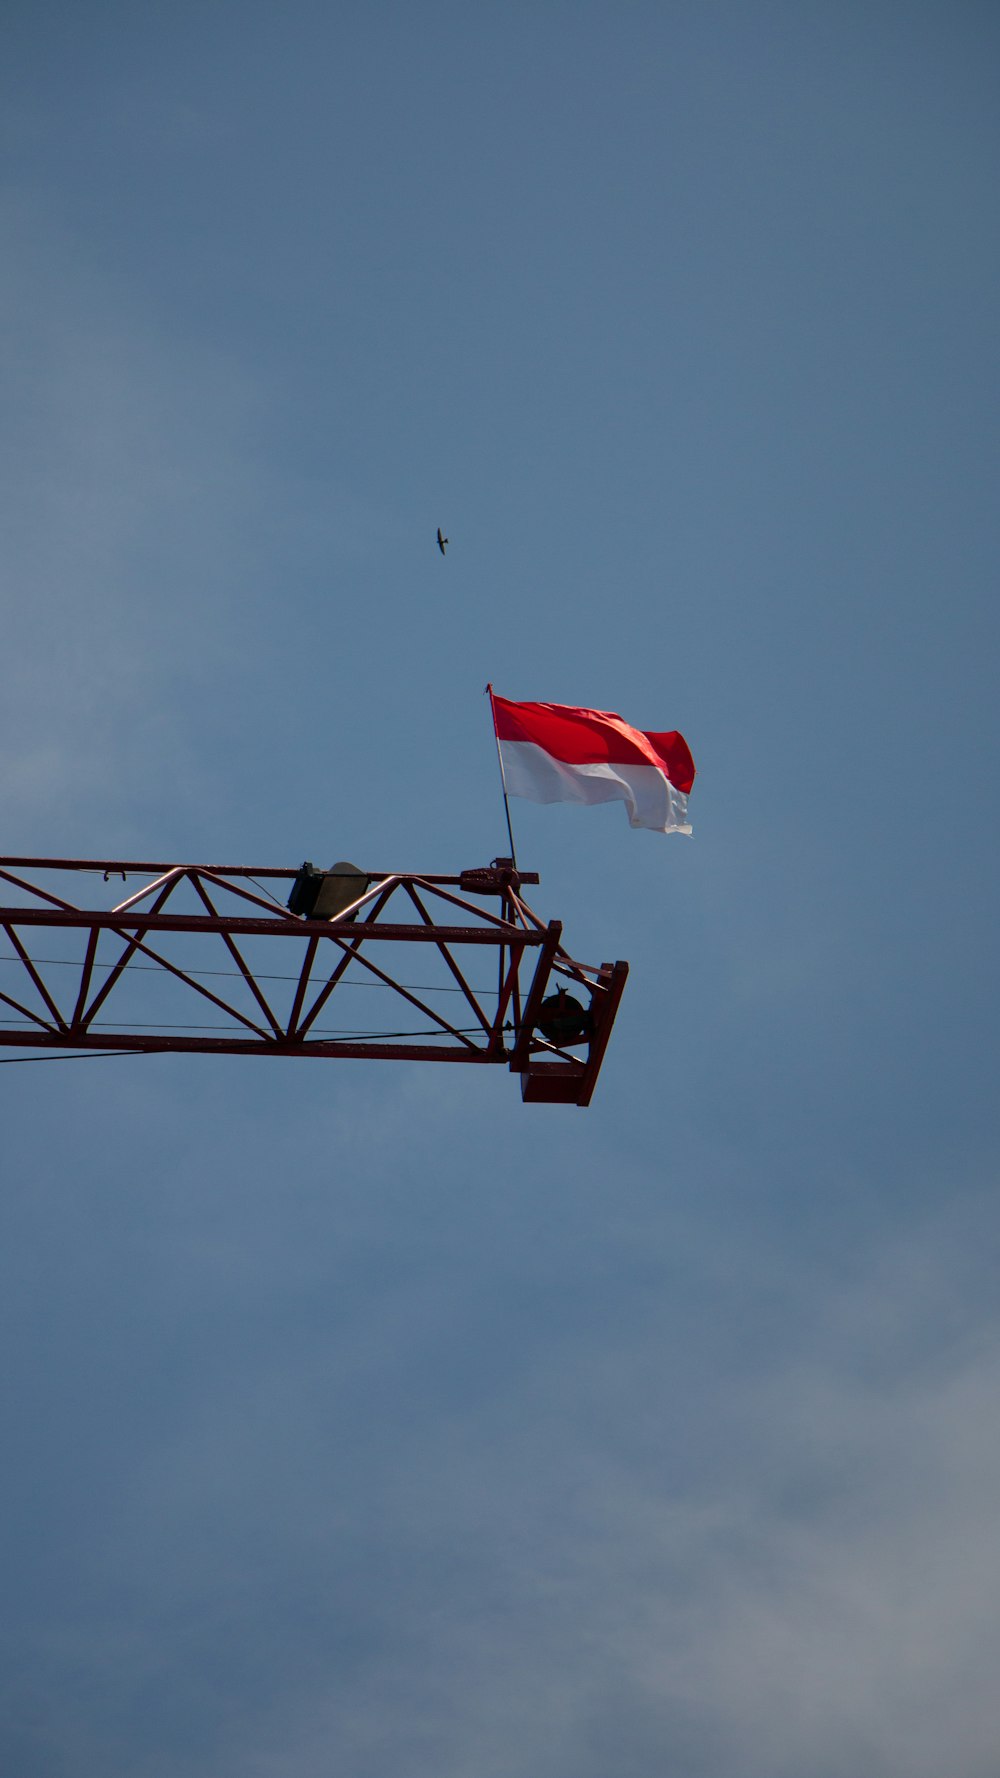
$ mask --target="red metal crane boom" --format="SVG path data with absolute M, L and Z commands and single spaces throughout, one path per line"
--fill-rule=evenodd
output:
M 589 1104 L 628 973 L 627 963 L 582 965 L 563 949 L 561 922 L 544 923 L 522 899 L 522 886 L 539 880 L 506 859 L 450 877 L 400 872 L 356 872 L 358 893 L 330 919 L 297 915 L 269 888 L 298 882 L 302 874 L 288 868 L 0 857 L 0 927 L 10 949 L 0 956 L 0 1046 L 46 1050 L 198 1053 L 501 1064 L 520 1075 L 524 1100 Z M 370 1016 L 375 1000 L 391 1005 L 403 1031 Z M 492 988 L 475 981 L 490 961 L 496 970 Z M 120 878 L 143 880 L 119 900 Z M 342 1013 L 351 1023 L 332 1026 L 325 1021 Z M 483 904 L 496 897 L 497 913 Z

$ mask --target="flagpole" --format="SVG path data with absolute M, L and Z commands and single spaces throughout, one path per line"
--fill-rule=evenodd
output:
M 496 723 L 496 716 L 492 683 L 488 683 L 485 689 L 489 696 L 500 772 L 506 820 L 511 851 L 512 862 L 516 870 L 516 850 L 513 835 L 510 815 L 508 795 L 503 760 Z

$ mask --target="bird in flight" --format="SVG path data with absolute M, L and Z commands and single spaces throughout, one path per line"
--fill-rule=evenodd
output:
M 446 546 L 450 540 L 442 534 L 442 530 L 439 526 L 437 529 L 437 544 L 443 556 L 446 552 Z

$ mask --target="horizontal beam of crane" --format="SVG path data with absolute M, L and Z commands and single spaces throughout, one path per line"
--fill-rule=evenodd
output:
M 628 971 L 627 963 L 583 965 L 563 948 L 561 922 L 543 922 L 522 899 L 522 886 L 538 876 L 518 871 L 510 858 L 452 876 L 348 871 L 360 883 L 356 898 L 329 919 L 293 914 L 256 880 L 296 882 L 291 868 L 0 857 L 0 971 L 0 1047 L 30 1052 L 159 1053 L 501 1064 L 520 1076 L 525 1100 L 586 1105 L 590 1101 Z M 479 979 L 489 954 L 495 957 L 495 984 L 487 990 Z M 379 1001 L 396 1005 L 388 1019 L 370 1011 Z M 497 914 L 482 905 L 490 896 L 500 902 Z

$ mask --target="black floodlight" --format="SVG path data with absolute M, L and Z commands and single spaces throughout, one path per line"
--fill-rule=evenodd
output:
M 313 907 L 312 917 L 318 919 L 337 919 L 351 903 L 357 901 L 369 887 L 370 877 L 360 869 L 345 860 L 335 864 L 325 873 Z M 356 913 L 348 917 L 356 919 Z
M 539 1011 L 538 1028 L 546 1039 L 558 1048 L 573 1046 L 589 1040 L 592 1029 L 591 1012 L 561 986 L 557 992 L 543 1001 Z
M 339 862 L 328 871 L 322 871 L 306 860 L 296 876 L 287 904 L 289 911 L 304 918 L 335 920 L 348 907 L 365 893 L 370 883 L 370 877 L 357 867 L 347 862 Z

